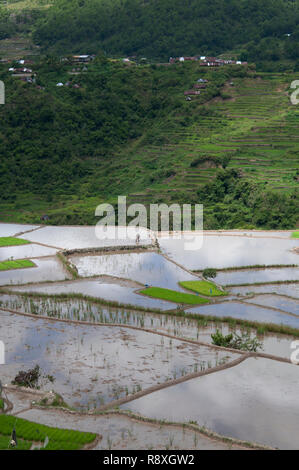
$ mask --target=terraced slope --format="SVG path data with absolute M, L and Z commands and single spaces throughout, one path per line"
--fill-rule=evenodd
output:
M 173 173 L 169 178 L 144 190 L 130 194 L 130 201 L 146 203 L 152 200 L 154 195 L 156 199 L 168 200 L 174 192 L 194 193 L 200 186 L 205 184 L 215 177 L 220 158 L 227 156 L 231 158 L 227 168 L 238 168 L 244 177 L 259 183 L 270 189 L 287 192 L 298 186 L 299 108 L 291 104 L 288 92 L 289 85 L 295 77 L 282 74 L 262 74 L 256 78 L 234 79 L 233 84 L 227 83 L 222 94 L 225 99 L 217 97 L 205 106 L 214 112 L 214 116 L 209 114 L 201 116 L 199 124 L 187 128 L 182 132 L 172 134 L 170 129 L 159 129 L 160 141 L 167 141 L 162 145 L 143 145 L 136 149 L 134 160 L 135 164 L 150 158 L 160 166 L 167 162 Z M 189 107 L 195 106 L 195 97 Z M 194 165 L 201 156 L 202 162 Z

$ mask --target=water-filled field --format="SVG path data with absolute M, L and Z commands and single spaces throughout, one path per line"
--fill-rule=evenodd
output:
M 290 268 L 277 268 L 259 269 L 241 270 L 237 271 L 217 272 L 216 281 L 218 283 L 224 285 L 259 283 L 259 282 L 272 283 L 276 281 L 288 281 L 299 280 L 299 267 L 294 267 Z
M 36 229 L 40 226 L 31 225 L 13 224 L 0 223 L 0 237 L 3 237 L 14 236 L 20 233 L 27 232 L 28 232 L 34 229 Z
M 5 384 L 21 370 L 33 367 L 38 363 L 45 374 L 49 374 L 55 378 L 53 383 L 43 379 L 43 388 L 57 390 L 70 405 L 77 407 L 96 407 L 159 383 L 185 375 L 201 368 L 208 368 L 230 359 L 235 355 L 224 351 L 215 351 L 207 347 L 202 347 L 166 337 L 131 329 L 125 327 L 81 325 L 68 324 L 24 317 L 1 311 L 0 336 L 6 340 L 6 364 L 1 366 L 1 379 Z
M 128 228 L 126 233 L 120 229 L 116 234 L 118 233 L 118 238 L 106 238 L 105 232 L 100 228 L 98 229 L 94 226 L 85 227 L 81 226 L 71 227 L 67 226 L 46 226 L 38 230 L 24 235 L 22 237 L 34 242 L 42 243 L 51 246 L 57 247 L 61 249 L 77 249 L 103 247 L 111 246 L 136 245 L 136 235 L 135 230 Z M 140 244 L 145 245 L 150 245 L 153 241 L 151 237 L 151 234 L 148 230 L 140 228 Z
M 114 279 L 110 279 L 105 277 L 95 279 L 71 281 L 52 284 L 36 284 L 18 288 L 19 291 L 26 292 L 30 292 L 43 293 L 51 295 L 66 294 L 82 294 L 82 295 L 121 303 L 139 306 L 150 309 L 170 310 L 174 307 L 172 303 L 158 299 L 154 299 L 141 295 L 136 292 L 141 287 L 137 283 L 135 286 L 133 282 Z
M 71 278 L 69 274 L 65 269 L 58 259 L 54 257 L 45 257 L 43 258 L 38 258 L 33 260 L 36 265 L 36 267 L 6 271 L 0 271 L 0 285 L 11 285 L 24 284 L 32 282 L 59 281 Z
M 147 252 L 143 253 L 126 253 L 90 256 L 71 256 L 69 260 L 77 267 L 79 275 L 86 277 L 100 274 L 114 276 L 121 278 L 133 280 L 140 283 L 178 290 L 182 290 L 178 283 L 182 281 L 199 279 L 194 275 L 194 276 L 157 253 L 153 252 Z
M 139 244 L 147 245 L 147 249 L 138 247 L 134 236 L 111 241 L 96 236 L 95 227 L 61 227 L 0 224 L 0 237 L 14 236 L 32 243 L 0 248 L 0 261 L 21 260 L 34 263 L 32 267 L 0 271 L 0 339 L 5 338 L 6 364 L 1 366 L 1 382 L 9 385 L 20 370 L 27 370 L 39 364 L 44 374 L 40 384 L 42 390 L 54 389 L 70 405 L 84 411 L 109 407 L 117 399 L 121 410 L 130 409 L 148 418 L 176 421 L 180 423 L 192 421 L 222 435 L 279 448 L 298 448 L 296 429 L 299 413 L 296 398 L 299 368 L 289 362 L 299 334 L 298 288 L 298 268 L 286 265 L 299 265 L 298 240 L 290 238 L 291 232 L 240 231 L 210 232 L 204 235 L 202 248 L 187 250 L 184 241 L 157 236 L 160 247 L 155 245 L 155 235 L 144 229 Z M 145 443 L 170 448 L 186 446 L 192 448 L 226 448 L 227 444 L 201 436 L 199 426 L 196 431 L 199 436 L 192 446 L 189 437 L 180 441 L 178 432 L 162 431 L 160 426 L 145 422 L 139 425 L 129 417 L 100 415 L 107 439 L 98 448 L 132 448 L 132 442 Z M 179 300 L 187 290 L 179 282 L 201 280 L 202 272 L 192 274 L 188 269 L 201 271 L 205 268 L 234 268 L 226 271 L 218 270 L 212 290 L 200 294 L 205 304 L 194 307 Z M 220 333 L 257 341 L 256 359 L 245 357 L 244 352 L 211 346 Z M 156 289 L 170 289 L 177 301 L 171 302 L 142 294 L 146 284 Z M 100 429 L 95 417 L 84 414 L 79 418 L 70 420 L 70 428 L 85 430 L 87 425 Z M 33 409 L 20 415 L 51 425 L 49 412 Z M 14 391 L 14 412 L 25 410 L 31 402 Z M 128 432 L 122 427 L 125 419 L 132 426 Z M 226 296 L 214 296 L 225 285 Z M 153 387 L 149 394 L 136 398 L 138 392 L 141 396 L 148 387 Z M 274 355 L 273 360 L 262 358 L 261 353 Z M 65 420 L 55 411 L 57 424 Z M 150 426 L 157 426 L 156 434 L 149 431 Z M 66 249 L 76 251 L 62 254 L 57 252 Z M 98 250 L 110 246 L 109 252 Z M 133 439 L 132 433 L 139 433 L 138 438 Z M 207 374 L 215 366 L 218 370 Z M 194 379 L 186 380 L 191 373 Z M 195 297 L 198 293 L 187 291 Z
M 298 264 L 299 262 L 297 253 L 290 251 L 299 246 L 298 240 L 267 238 L 257 237 L 208 235 L 203 237 L 202 247 L 197 250 L 185 250 L 185 246 L 184 239 L 180 240 L 159 238 L 159 243 L 162 249 L 168 256 L 189 269 L 194 270 L 204 269 L 210 267 L 221 269 L 222 268 L 247 266 L 252 265 Z M 202 236 L 198 235 L 199 241 Z
M 54 256 L 58 250 L 41 245 L 33 244 L 34 243 L 26 245 L 20 246 L 0 247 L 0 261 L 9 259 L 10 258 L 18 259 L 31 258 L 50 256 Z
M 244 440 L 248 440 L 283 449 L 291 449 L 298 448 L 297 434 L 299 415 L 299 406 L 297 397 L 299 373 L 299 367 L 294 365 L 280 363 L 265 359 L 248 359 L 237 366 L 183 383 L 138 399 L 120 407 L 154 418 L 180 422 L 197 421 L 200 426 L 205 426 L 223 435 L 236 437 Z
M 258 295 L 251 299 L 246 300 L 246 302 L 261 305 L 270 306 L 282 310 L 286 312 L 295 314 L 299 316 L 299 300 L 294 300 L 283 297 L 276 295 L 266 294 L 264 295 Z
M 230 292 L 237 295 L 246 295 L 250 293 L 258 294 L 263 293 L 271 293 L 279 295 L 283 295 L 295 298 L 299 298 L 299 283 L 291 283 L 281 284 L 269 283 L 271 284 L 259 285 L 261 286 L 255 285 L 251 285 L 231 287 Z
M 237 319 L 240 319 L 263 323 L 271 323 L 279 325 L 283 324 L 289 326 L 296 328 L 299 328 L 299 318 L 293 316 L 289 314 L 280 312 L 270 308 L 261 307 L 254 305 L 233 301 L 231 302 L 227 302 L 211 305 L 206 305 L 189 309 L 188 312 L 195 314 L 222 317 L 229 317 Z

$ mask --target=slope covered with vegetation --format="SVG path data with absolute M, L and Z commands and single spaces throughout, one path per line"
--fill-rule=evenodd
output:
M 158 202 L 205 203 L 205 228 L 213 229 L 238 227 L 295 228 L 299 218 L 298 209 L 298 107 L 289 104 L 288 88 L 295 75 L 271 74 L 257 74 L 254 69 L 240 66 L 223 67 L 217 70 L 206 70 L 197 63 L 168 66 L 129 66 L 99 57 L 84 71 L 72 73 L 73 65 L 49 58 L 34 65 L 36 84 L 27 84 L 10 76 L 4 64 L 2 70 L 6 85 L 6 105 L 0 108 L 2 157 L 0 163 L 0 216 L 2 220 L 15 220 L 38 223 L 42 214 L 49 214 L 49 223 L 75 224 L 96 222 L 94 212 L 97 205 L 103 202 L 115 203 L 118 195 L 128 195 L 128 203 L 139 202 L 146 204 Z M 207 88 L 187 102 L 183 91 L 190 89 L 199 78 L 208 80 Z M 56 87 L 58 82 L 68 82 L 70 86 Z
M 299 1 L 279 0 L 216 0 L 212 3 L 208 0 L 74 0 L 56 0 L 54 5 L 36 26 L 34 36 L 35 42 L 62 54 L 65 50 L 77 52 L 84 51 L 91 53 L 102 49 L 109 55 L 141 55 L 150 58 L 167 60 L 170 56 L 204 54 L 218 54 L 245 45 L 240 51 L 244 56 L 249 56 L 251 60 L 263 60 L 276 61 L 283 58 L 294 60 L 299 59 Z
M 0 218 L 38 223 L 42 214 L 50 215 L 49 223 L 95 223 L 94 209 L 101 202 L 115 202 L 118 194 L 128 195 L 128 202 L 152 203 L 156 202 L 205 203 L 205 228 L 259 227 L 268 228 L 295 228 L 298 221 L 298 106 L 291 106 L 288 94 L 291 82 L 296 79 L 299 46 L 298 39 L 298 1 L 276 0 L 218 0 L 211 5 L 207 0 L 173 1 L 109 0 L 56 0 L 50 3 L 46 0 L 9 1 L 0 11 L 1 45 L 7 57 L 19 57 L 22 51 L 31 49 L 36 82 L 28 84 L 10 75 L 7 64 L 0 65 L 1 78 L 6 84 L 6 105 L 0 107 L 1 127 L 0 192 Z M 257 61 L 257 67 L 223 67 L 217 70 L 201 67 L 198 62 L 170 65 L 148 65 L 156 59 L 167 60 L 169 56 L 224 53 L 232 50 L 244 60 Z M 60 59 L 74 52 L 97 53 L 97 59 L 86 67 L 73 70 L 74 65 Z M 199 78 L 208 79 L 208 86 L 197 96 L 186 102 L 184 91 L 192 89 Z M 139 60 L 131 66 L 108 57 L 128 54 L 149 57 L 147 62 Z M 41 47 L 32 49 L 31 32 Z M 69 86 L 56 87 L 59 81 Z

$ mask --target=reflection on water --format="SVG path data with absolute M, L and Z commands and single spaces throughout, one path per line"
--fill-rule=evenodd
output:
M 123 233 L 120 232 L 121 239 L 114 239 L 97 238 L 100 234 L 100 230 L 96 233 L 96 226 L 77 226 L 73 227 L 69 226 L 45 226 L 40 230 L 27 234 L 21 237 L 33 241 L 65 249 L 74 249 L 91 248 L 113 246 L 132 245 L 136 245 L 136 236 L 133 228 L 128 228 L 128 232 L 129 238 L 123 238 Z M 152 244 L 150 233 L 147 229 L 140 228 L 140 232 L 141 236 L 140 240 L 140 244 L 144 245 L 148 245 Z
M 51 295 L 71 293 L 82 294 L 82 295 L 104 299 L 110 301 L 116 301 L 123 304 L 136 305 L 148 308 L 167 310 L 174 309 L 174 304 L 169 302 L 158 299 L 153 299 L 136 293 L 137 285 L 134 287 L 127 285 L 121 285 L 114 281 L 109 282 L 101 279 L 88 280 L 72 281 L 64 283 L 37 285 L 32 285 L 22 288 L 18 288 L 19 291 L 26 292 L 45 293 Z
M 52 389 L 61 394 L 67 402 L 76 407 L 94 407 L 161 382 L 225 362 L 235 355 L 220 351 L 215 351 L 207 347 L 201 347 L 153 334 L 135 330 L 130 330 L 123 327 L 91 326 L 67 324 L 23 317 L 1 311 L 0 338 L 6 338 L 6 364 L 1 366 L 1 381 L 8 384 L 20 370 L 27 370 L 39 363 L 44 373 L 55 376 L 55 383 L 43 383 L 43 389 Z
M 48 256 L 52 256 L 56 254 L 57 250 L 47 247 L 39 245 L 33 244 L 26 245 L 6 247 L 0 247 L 0 261 L 6 260 L 12 257 L 15 259 L 20 259 L 38 257 Z
M 281 268 L 259 269 L 242 270 L 238 271 L 219 272 L 217 273 L 216 282 L 222 285 L 254 283 L 259 282 L 270 282 L 290 280 L 299 280 L 299 270 L 298 266 L 293 268 Z
M 31 230 L 38 227 L 38 226 L 31 225 L 13 224 L 0 223 L 0 237 L 4 237 L 13 236 L 19 233 Z
M 16 295 L 0 295 L 0 307 L 15 310 L 26 313 L 31 313 L 44 316 L 55 317 L 59 319 L 74 320 L 79 320 L 88 322 L 109 323 L 128 325 L 155 330 L 182 338 L 187 338 L 204 342 L 210 344 L 212 343 L 211 335 L 218 329 L 225 335 L 234 332 L 241 334 L 242 331 L 248 331 L 248 329 L 225 323 L 218 321 L 210 321 L 202 320 L 199 316 L 196 320 L 165 313 L 159 314 L 138 311 L 127 308 L 118 308 L 100 305 L 93 302 L 80 299 L 64 300 L 59 300 L 55 297 L 44 299 L 33 298 Z M 264 352 L 284 357 L 290 357 L 291 343 L 295 337 L 276 334 L 267 333 L 259 336 L 259 339 L 262 343 L 262 348 Z M 251 334 L 256 337 L 256 331 L 252 328 Z
M 208 267 L 221 268 L 255 265 L 292 264 L 298 264 L 299 260 L 299 256 L 290 250 L 299 245 L 299 240 L 288 240 L 269 238 L 256 238 L 232 236 L 218 236 L 208 235 L 204 236 L 202 248 L 197 251 L 188 251 L 184 249 L 184 240 L 177 240 L 160 238 L 159 243 L 163 251 L 170 257 L 179 263 L 190 269 L 203 269 Z
M 299 283 L 281 284 L 277 284 L 273 283 L 273 284 L 258 286 L 251 285 L 235 287 L 230 288 L 230 292 L 236 294 L 245 295 L 249 293 L 274 293 L 280 295 L 285 295 L 296 298 L 299 298 Z
M 299 315 L 299 299 L 298 301 L 289 299 L 276 295 L 272 295 L 268 294 L 270 295 L 262 295 L 258 296 L 258 295 L 251 299 L 246 300 L 246 302 L 251 303 L 273 307 L 295 314 Z
M 298 393 L 299 367 L 292 365 L 264 359 L 247 359 L 246 361 L 232 368 L 183 383 L 151 394 L 121 406 L 122 409 L 129 409 L 148 417 L 183 422 L 196 421 L 200 426 L 204 426 L 220 434 L 283 449 L 299 449 L 298 436 L 299 408 Z
M 109 275 L 133 280 L 145 284 L 178 290 L 183 290 L 178 284 L 179 281 L 193 280 L 198 280 L 198 277 L 192 275 L 175 264 L 169 261 L 162 256 L 154 252 L 146 252 L 144 253 L 136 253 L 114 254 L 95 256 L 71 256 L 71 262 L 75 264 L 80 275 L 84 277 L 95 275 Z
M 284 325 L 299 328 L 299 319 L 290 315 L 281 313 L 270 309 L 248 304 L 247 305 L 239 302 L 222 302 L 224 303 L 192 308 L 187 310 L 188 312 L 197 314 L 214 316 L 219 317 L 229 317 L 246 320 L 267 323 L 283 324 Z
M 37 266 L 37 267 L 22 269 L 18 269 L 6 271 L 0 271 L 0 285 L 7 285 L 24 284 L 32 282 L 54 281 L 58 281 L 70 278 L 69 274 L 65 270 L 57 258 L 50 258 L 45 258 L 35 259 L 34 262 Z

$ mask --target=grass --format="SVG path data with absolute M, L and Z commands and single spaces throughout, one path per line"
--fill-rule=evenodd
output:
M 23 260 L 9 260 L 0 262 L 0 271 L 10 270 L 17 269 L 21 269 L 35 267 L 35 264 L 30 260 L 25 259 Z
M 180 286 L 187 289 L 200 294 L 208 296 L 220 296 L 227 295 L 227 292 L 225 292 L 221 290 L 213 283 L 209 281 L 202 280 L 200 281 L 187 281 L 179 282 Z
M 212 268 L 219 272 L 234 271 L 249 270 L 262 269 L 283 268 L 290 268 L 299 266 L 296 264 L 271 264 L 267 265 L 263 264 L 256 264 L 254 265 L 236 266 L 220 268 Z M 194 269 L 196 270 L 191 270 L 195 273 L 202 273 L 203 269 Z
M 299 238 L 299 231 L 296 231 L 292 233 L 291 238 Z
M 17 12 L 18 11 L 22 11 L 28 9 L 32 10 L 35 9 L 39 9 L 48 8 L 54 3 L 50 1 L 46 3 L 47 2 L 42 2 L 38 0 L 24 0 L 20 1 L 20 0 L 16 1 L 8 0 L 4 6 L 9 10 Z
M 168 289 L 156 287 L 151 287 L 140 291 L 140 293 L 144 294 L 148 296 L 165 300 L 182 304 L 199 304 L 208 303 L 208 300 L 197 296 L 196 295 L 184 293 Z
M 0 415 L 0 450 L 8 449 L 9 443 L 13 428 L 15 427 L 18 443 L 17 449 L 22 450 L 29 449 L 33 443 L 43 443 L 46 437 L 50 438 L 46 450 L 78 450 L 85 446 L 84 445 L 89 444 L 95 440 L 97 436 L 97 434 L 70 430 L 55 428 L 35 423 L 19 418 L 12 416 L 4 415 Z
M 23 245 L 31 243 L 32 242 L 23 239 L 12 237 L 0 237 L 0 247 L 15 246 L 19 245 Z
M 57 256 L 62 263 L 66 269 L 70 274 L 72 277 L 72 279 L 78 279 L 79 277 L 77 269 L 71 265 L 71 264 L 64 254 L 62 252 L 58 252 L 57 255 Z

